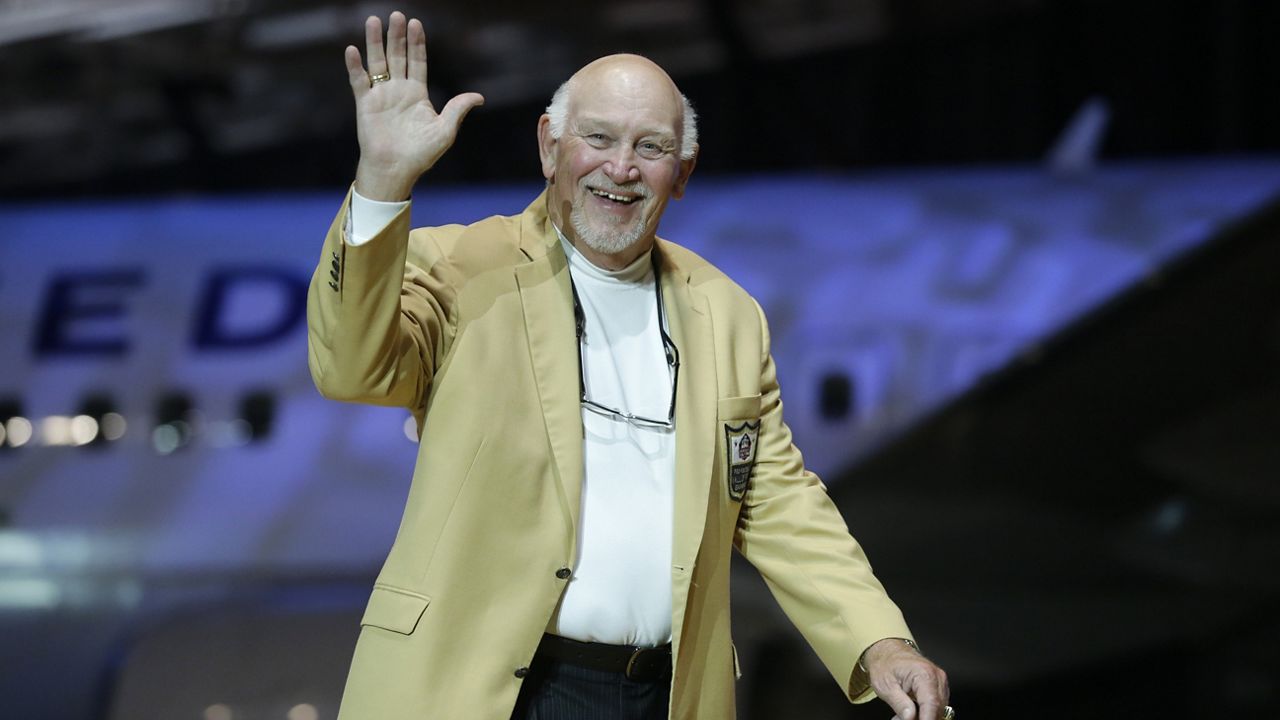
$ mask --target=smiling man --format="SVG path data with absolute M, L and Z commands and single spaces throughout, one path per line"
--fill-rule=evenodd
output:
M 693 110 L 659 66 L 635 55 L 614 55 L 595 61 L 582 69 L 559 89 L 537 127 L 543 175 L 548 179 L 547 212 L 557 227 L 564 228 L 567 214 L 572 242 L 595 266 L 616 270 L 626 266 L 652 248 L 661 216 L 669 199 L 681 197 L 695 161 L 697 148 Z
M 558 90 L 536 128 L 545 189 L 520 215 L 489 218 L 472 225 L 409 229 L 408 197 L 416 181 L 451 147 L 466 113 L 484 101 L 477 93 L 458 95 L 437 112 L 428 99 L 425 36 L 421 23 L 394 12 L 385 40 L 377 17 L 366 22 L 366 58 L 353 46 L 345 51 L 361 153 L 353 189 L 328 234 L 308 297 L 309 367 L 321 393 L 335 399 L 407 407 L 417 418 L 420 436 L 417 464 L 399 532 L 369 598 L 340 713 L 345 720 L 449 718 L 580 720 L 733 717 L 736 659 L 729 632 L 729 559 L 735 548 L 753 564 L 851 701 L 882 697 L 903 720 L 951 720 L 946 675 L 916 651 L 907 628 L 818 479 L 806 470 L 785 424 L 765 320 L 753 298 L 703 259 L 656 236 L 666 204 L 684 194 L 698 151 L 694 110 L 662 69 L 642 56 L 612 55 L 585 66 Z

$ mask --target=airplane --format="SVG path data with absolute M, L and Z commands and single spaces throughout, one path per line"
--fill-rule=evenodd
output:
M 660 233 L 708 257 L 756 297 L 769 317 L 787 418 L 810 467 L 821 474 L 926 648 L 977 701 L 995 719 L 1001 693 L 1016 687 L 1032 694 L 1092 661 L 1111 662 L 1240 626 L 1276 598 L 1275 570 L 1250 586 L 1235 561 L 1218 573 L 1195 566 L 1223 561 L 1211 543 L 1236 536 L 1191 493 L 1111 469 L 1067 492 L 1055 467 L 1081 469 L 1073 455 L 1102 462 L 1087 446 L 1105 439 L 1086 427 L 1124 430 L 1123 381 L 1107 381 L 1115 406 L 1086 389 L 1092 375 L 1056 376 L 1059 359 L 1102 352 L 1089 329 L 1177 278 L 1248 219 L 1274 230 L 1280 159 L 1218 158 L 1092 164 L 1106 110 L 1094 105 L 1077 140 L 1051 154 L 1051 165 L 701 178 L 664 218 Z M 2 204 L 0 212 L 0 472 L 0 696 L 11 718 L 332 718 L 367 590 L 395 532 L 413 467 L 415 430 L 407 411 L 327 402 L 316 393 L 306 367 L 305 291 L 343 191 Z M 748 569 L 737 569 L 734 634 L 743 660 L 742 716 L 772 718 L 780 687 L 815 687 L 811 717 L 849 717 L 822 671 Z M 517 213 L 540 189 L 532 184 L 430 189 L 414 203 L 414 226 Z M 1255 509 L 1251 562 L 1274 559 L 1274 475 L 1268 481 L 1240 480 L 1232 498 Z M 1148 451 L 1174 465 L 1185 442 L 1172 429 Z M 1133 323 L 1105 341 L 1122 344 L 1146 327 Z M 1230 309 L 1233 314 L 1272 313 L 1274 306 Z M 1091 415 L 1072 396 L 1102 403 Z M 1235 586 L 1255 595 L 1222 599 Z M 1018 405 L 1041 392 L 1045 405 Z

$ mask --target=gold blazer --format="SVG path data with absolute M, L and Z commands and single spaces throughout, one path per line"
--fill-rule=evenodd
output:
M 574 565 L 583 466 L 576 341 L 567 260 L 539 196 L 521 215 L 410 231 L 407 209 L 369 242 L 355 248 L 342 242 L 349 198 L 329 230 L 308 294 L 309 367 L 320 393 L 332 399 L 407 407 L 416 415 L 421 438 L 414 475 L 397 536 L 371 593 L 342 701 L 341 720 L 507 719 L 513 709 L 524 673 L 566 587 L 556 571 Z M 911 637 L 898 608 L 890 601 L 817 476 L 807 471 L 785 425 L 764 313 L 746 292 L 693 252 L 660 239 L 661 280 L 670 330 L 681 359 L 676 405 L 676 465 L 672 580 L 673 676 L 670 717 L 706 720 L 734 717 L 735 658 L 730 636 L 730 548 L 735 548 L 758 569 L 781 606 L 853 702 L 874 696 L 852 673 L 863 650 L 881 637 Z M 740 447 L 744 427 L 753 434 L 754 455 Z M 738 458 L 751 456 L 755 466 L 744 469 Z

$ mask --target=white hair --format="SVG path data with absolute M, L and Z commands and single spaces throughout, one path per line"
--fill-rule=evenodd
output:
M 563 136 L 568 115 L 568 109 L 573 80 L 572 78 L 559 86 L 546 109 L 549 119 L 549 128 L 551 137 L 558 140 Z M 681 92 L 682 116 L 680 160 L 690 160 L 694 158 L 697 145 L 697 115 L 689 100 Z

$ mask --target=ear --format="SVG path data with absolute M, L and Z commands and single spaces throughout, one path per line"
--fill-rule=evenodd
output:
M 675 181 L 671 196 L 678 200 L 683 197 L 689 179 L 695 166 L 700 146 L 695 143 L 693 156 L 687 160 L 680 160 L 680 169 Z
M 558 141 L 551 135 L 549 115 L 544 114 L 539 118 L 537 129 L 539 152 L 542 172 L 546 180 L 552 181 L 555 173 L 558 149 Z

